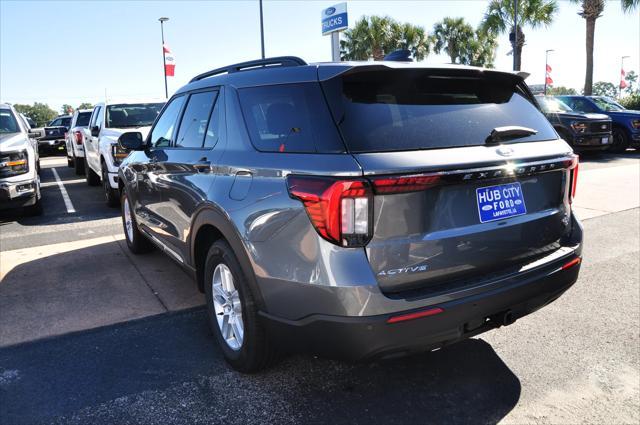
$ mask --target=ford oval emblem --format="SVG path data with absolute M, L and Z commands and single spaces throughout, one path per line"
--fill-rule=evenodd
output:
M 333 7 L 330 7 L 325 10 L 325 15 L 329 16 L 333 15 L 336 11 L 337 10 Z
M 504 156 L 511 156 L 514 152 L 512 148 L 508 147 L 501 147 L 496 150 L 496 151 L 499 155 Z

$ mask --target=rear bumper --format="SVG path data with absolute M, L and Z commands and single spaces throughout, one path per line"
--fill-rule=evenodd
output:
M 438 348 L 476 335 L 503 325 L 507 312 L 512 321 L 530 314 L 558 298 L 576 282 L 580 268 L 579 263 L 563 270 L 563 266 L 582 255 L 582 228 L 574 218 L 574 230 L 568 245 L 563 248 L 563 254 L 530 269 L 483 285 L 481 290 L 469 291 L 469 295 L 457 298 L 450 296 L 407 300 L 417 304 L 415 308 L 371 316 L 348 316 L 321 314 L 311 314 L 296 321 L 261 312 L 266 328 L 279 345 L 291 351 L 312 353 L 328 357 L 361 360 L 398 356 Z M 403 322 L 387 323 L 390 318 L 435 308 L 443 309 L 442 313 Z M 308 301 L 311 305 L 315 297 L 309 297 Z M 344 300 L 335 299 L 337 305 Z
M 293 351 L 308 352 L 325 356 L 356 360 L 363 360 L 398 356 L 438 348 L 498 327 L 504 324 L 505 313 L 510 312 L 513 321 L 527 315 L 555 300 L 576 282 L 580 268 L 579 264 L 565 270 L 559 269 L 548 275 L 523 280 L 512 287 L 491 291 L 479 295 L 437 305 L 444 311 L 432 316 L 396 323 L 386 323 L 392 315 L 368 317 L 311 316 L 300 321 L 290 321 L 263 314 L 268 332 L 282 345 Z

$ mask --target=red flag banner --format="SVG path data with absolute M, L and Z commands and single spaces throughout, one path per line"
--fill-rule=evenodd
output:
M 547 64 L 546 67 L 545 83 L 548 85 L 553 85 L 553 81 L 551 77 L 551 72 L 552 70 L 551 66 Z
M 163 47 L 165 63 L 165 72 L 167 77 L 173 77 L 175 74 L 175 59 L 169 48 L 168 48 L 166 44 Z
M 621 90 L 627 87 L 627 84 L 625 80 L 626 73 L 625 73 L 624 69 L 621 69 L 620 84 L 619 86 Z

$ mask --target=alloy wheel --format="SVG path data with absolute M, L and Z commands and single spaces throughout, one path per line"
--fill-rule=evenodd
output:
M 239 293 L 235 286 L 233 276 L 227 265 L 221 263 L 216 266 L 213 274 L 212 283 L 212 295 L 216 319 L 222 336 L 225 341 L 230 348 L 235 351 L 239 350 L 242 346 L 244 334 L 244 326 L 242 316 L 242 307 Z

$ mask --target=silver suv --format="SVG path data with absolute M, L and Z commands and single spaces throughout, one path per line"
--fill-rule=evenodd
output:
M 510 73 L 467 67 L 432 67 L 397 62 L 308 64 L 296 57 L 282 57 L 233 65 L 198 75 L 168 101 L 146 138 L 133 131 L 119 137 L 120 148 L 132 151 L 119 168 L 122 215 L 128 248 L 139 254 L 155 244 L 191 273 L 206 296 L 211 327 L 229 364 L 246 373 L 265 367 L 280 352 L 292 350 L 351 359 L 383 358 L 438 348 L 494 328 L 507 325 L 555 300 L 577 280 L 581 259 L 582 229 L 572 212 L 578 166 L 577 158 L 548 122 L 521 77 Z

